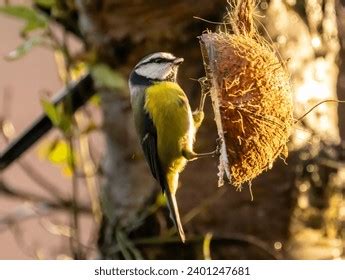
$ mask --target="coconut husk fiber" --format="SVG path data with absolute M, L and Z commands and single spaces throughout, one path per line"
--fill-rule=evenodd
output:
M 290 135 L 293 122 L 293 107 L 289 73 L 286 68 L 284 62 L 280 60 L 273 48 L 256 30 L 253 20 L 253 15 L 255 4 L 255 0 L 239 0 L 225 20 L 230 23 L 232 32 L 218 30 L 216 33 L 206 32 L 200 37 L 200 41 L 207 77 L 209 88 L 205 89 L 210 91 L 219 136 L 221 140 L 219 172 L 219 185 L 223 184 L 224 173 L 234 186 L 239 187 L 246 182 L 250 182 L 261 173 L 271 167 L 277 157 L 287 158 L 288 153 L 286 144 Z

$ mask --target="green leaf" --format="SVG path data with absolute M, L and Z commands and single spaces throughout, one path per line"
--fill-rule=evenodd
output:
M 97 64 L 91 67 L 91 73 L 96 83 L 97 88 L 98 87 L 104 87 L 112 89 L 124 89 L 126 86 L 126 82 L 122 75 L 117 72 L 113 70 L 108 66 L 104 64 Z
M 5 58 L 8 60 L 15 60 L 20 58 L 27 54 L 33 48 L 41 44 L 43 44 L 42 43 L 44 39 L 43 38 L 39 36 L 35 36 L 35 37 L 30 38 L 20 45 L 14 50 L 9 53 Z
M 64 110 L 62 104 L 58 107 L 62 109 L 60 111 L 59 109 L 60 118 L 60 122 L 58 126 L 58 128 L 59 128 L 63 131 L 66 136 L 67 133 L 68 135 L 70 131 L 72 126 L 72 116 L 66 112 Z
M 0 13 L 6 14 L 7 15 L 12 16 L 25 21 L 25 25 L 21 31 L 24 35 L 31 31 L 42 28 L 46 28 L 48 25 L 48 19 L 37 11 L 31 8 L 26 6 L 16 5 L 8 5 L 0 7 Z
M 55 105 L 49 101 L 42 99 L 41 102 L 44 111 L 47 115 L 48 117 L 51 121 L 53 125 L 61 130 L 65 135 L 69 134 L 70 131 L 72 126 L 72 117 L 64 108 L 64 104 L 60 103 L 62 104 Z
M 50 7 L 55 6 L 56 2 L 56 0 L 34 0 L 35 4 L 36 4 L 45 8 L 52 8 Z
M 49 119 L 50 119 L 54 126 L 59 127 L 61 119 L 60 116 L 61 116 L 59 112 L 57 107 L 49 101 L 44 99 L 42 99 L 41 102 L 44 112 L 46 113 Z

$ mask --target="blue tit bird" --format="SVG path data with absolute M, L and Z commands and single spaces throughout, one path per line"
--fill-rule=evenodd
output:
M 188 160 L 192 160 L 205 155 L 209 155 L 213 153 L 198 154 L 194 152 L 193 147 L 195 139 L 195 135 L 204 118 L 204 114 L 202 109 L 205 98 L 203 96 L 199 110 L 193 113 L 190 106 L 187 96 L 177 82 L 177 74 L 179 65 L 185 60 L 182 58 L 178 58 L 170 53 L 160 52 L 156 52 L 143 58 L 135 67 L 129 77 L 129 85 L 131 96 L 131 102 L 136 128 L 146 160 L 154 177 L 160 184 L 163 192 L 166 196 L 172 219 L 177 229 L 181 241 L 185 243 L 185 235 L 181 222 L 176 197 L 176 192 L 178 187 L 179 175 L 185 167 Z

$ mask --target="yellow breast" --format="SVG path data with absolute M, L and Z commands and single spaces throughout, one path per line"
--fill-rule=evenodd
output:
M 184 168 L 185 161 L 182 157 L 182 149 L 187 145 L 192 145 L 194 134 L 192 131 L 194 128 L 191 110 L 189 104 L 187 97 L 181 88 L 177 83 L 169 82 L 160 82 L 151 86 L 146 89 L 145 105 L 145 109 L 149 114 L 152 119 L 157 131 L 157 141 L 158 155 L 163 168 L 176 168 L 178 172 Z

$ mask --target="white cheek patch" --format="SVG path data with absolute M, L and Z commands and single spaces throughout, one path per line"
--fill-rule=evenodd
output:
M 171 68 L 169 64 L 155 64 L 151 63 L 149 64 L 143 65 L 137 68 L 135 71 L 138 75 L 143 76 L 150 79 L 157 80 L 163 80 L 170 74 Z

